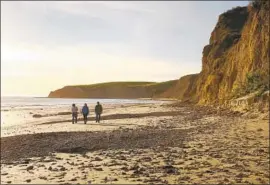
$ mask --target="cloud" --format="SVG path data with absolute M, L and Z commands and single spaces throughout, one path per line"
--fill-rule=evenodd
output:
M 107 47 L 106 45 L 112 46 L 110 50 L 114 52 L 114 45 L 121 46 L 122 50 L 126 48 L 132 52 L 136 50 L 135 55 L 139 54 L 147 57 L 166 58 L 180 58 L 181 55 L 192 51 L 197 54 L 197 60 L 200 60 L 202 48 L 207 44 L 210 34 L 216 22 L 219 12 L 213 8 L 209 10 L 210 2 L 145 2 L 119 2 L 115 1 L 111 2 L 90 2 L 80 1 L 76 2 L 69 1 L 67 2 L 3 2 L 3 42 L 24 42 L 36 44 L 51 45 L 49 46 L 82 44 L 83 43 Z M 226 3 L 220 2 L 211 2 L 212 5 L 216 6 L 221 4 L 225 7 Z

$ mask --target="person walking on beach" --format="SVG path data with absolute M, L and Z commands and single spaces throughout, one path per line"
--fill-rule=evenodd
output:
M 75 120 L 75 123 L 77 123 L 78 109 L 76 105 L 74 104 L 72 104 L 72 110 L 71 108 L 72 114 L 72 123 L 73 125 Z
M 103 110 L 102 106 L 98 101 L 97 104 L 95 107 L 96 121 L 97 122 L 99 123 L 100 121 L 101 115 Z
M 89 113 L 89 109 L 86 103 L 85 103 L 82 109 L 82 112 L 84 120 L 84 124 L 88 123 L 87 122 L 87 117 Z

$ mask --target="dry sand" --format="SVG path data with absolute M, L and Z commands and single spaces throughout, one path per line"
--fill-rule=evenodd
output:
M 92 123 L 88 125 L 81 124 L 73 125 L 69 122 L 49 123 L 36 125 L 36 130 L 30 128 L 28 135 L 18 135 L 18 131 L 11 136 L 1 138 L 1 183 L 30 183 L 35 184 L 39 183 L 82 184 L 97 183 L 122 184 L 126 183 L 135 184 L 155 183 L 210 184 L 269 184 L 269 120 L 268 116 L 255 113 L 237 113 L 224 110 L 218 111 L 205 107 L 196 108 L 187 106 L 168 107 L 160 105 L 151 108 L 138 106 L 125 107 L 126 112 L 112 116 L 115 112 L 110 115 L 100 124 Z M 144 108 L 148 110 L 146 114 L 143 110 Z M 87 131 L 82 132 L 86 127 Z

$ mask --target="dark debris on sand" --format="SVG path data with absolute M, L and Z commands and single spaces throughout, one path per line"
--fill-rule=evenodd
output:
M 169 146 L 171 147 L 176 146 L 181 147 L 186 134 L 189 130 L 171 129 L 154 129 L 149 127 L 141 129 L 131 129 L 127 131 L 118 130 L 107 132 L 59 132 L 43 133 L 24 135 L 20 135 L 1 138 L 1 163 L 9 163 L 32 157 L 39 157 L 48 155 L 54 152 L 73 153 L 82 153 L 103 149 L 129 149 L 146 148 L 165 147 Z

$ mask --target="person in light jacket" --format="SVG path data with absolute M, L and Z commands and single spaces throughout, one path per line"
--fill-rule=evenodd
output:
M 76 105 L 74 104 L 72 104 L 72 109 L 71 107 L 72 115 L 72 124 L 74 124 L 74 122 L 77 123 L 78 111 L 78 109 Z

